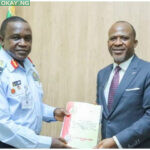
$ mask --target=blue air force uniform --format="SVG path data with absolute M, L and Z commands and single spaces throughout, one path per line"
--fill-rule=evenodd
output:
M 47 105 L 42 103 L 43 93 L 42 87 L 41 85 L 38 74 L 34 66 L 31 62 L 29 58 L 24 59 L 24 68 L 20 65 L 14 60 L 12 58 L 5 50 L 1 49 L 0 54 L 0 141 L 10 145 L 17 148 L 49 148 L 51 145 L 51 137 L 43 136 L 39 135 L 41 130 L 42 125 L 42 121 L 50 122 L 55 120 L 53 113 L 55 108 L 51 107 Z

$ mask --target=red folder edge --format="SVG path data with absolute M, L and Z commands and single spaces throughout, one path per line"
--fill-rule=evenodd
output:
M 64 117 L 63 127 L 61 136 L 64 138 L 65 138 L 65 137 L 69 132 L 70 125 L 71 119 L 71 113 L 70 116 L 66 117 Z M 67 105 L 66 109 L 70 114 L 70 111 L 74 104 L 73 102 L 69 102 Z

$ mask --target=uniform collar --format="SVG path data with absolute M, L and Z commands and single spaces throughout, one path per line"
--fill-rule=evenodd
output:
M 33 68 L 34 66 L 31 59 L 28 57 L 24 60 L 24 67 L 27 72 Z
M 134 55 L 127 60 L 119 65 L 122 70 L 125 71 L 126 71 L 131 62 L 135 55 Z M 113 66 L 113 71 L 116 67 L 117 65 L 118 67 L 118 64 L 114 63 Z
M 12 72 L 18 68 L 21 67 L 18 62 L 13 59 L 6 51 L 7 50 L 5 50 L 2 48 L 1 47 L 0 54 L 0 60 L 3 59 L 1 60 L 5 60 L 4 61 L 7 65 L 9 71 Z M 30 58 L 26 58 L 23 63 L 24 64 L 24 68 L 27 72 L 28 71 L 32 68 L 30 67 L 33 67 L 33 63 L 32 65 L 31 60 L 28 59 Z

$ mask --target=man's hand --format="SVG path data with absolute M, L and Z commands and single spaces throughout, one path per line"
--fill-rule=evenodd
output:
M 64 140 L 66 139 L 64 139 L 60 137 L 61 138 L 52 138 L 52 141 L 51 148 L 70 148 L 72 147 L 68 146 L 66 141 Z
M 57 121 L 63 121 L 65 115 L 66 116 L 70 116 L 69 111 L 68 113 L 65 109 L 61 108 L 56 108 L 54 111 L 54 116 Z
M 96 148 L 118 148 L 113 138 L 108 138 L 103 140 L 94 148 L 98 149 Z

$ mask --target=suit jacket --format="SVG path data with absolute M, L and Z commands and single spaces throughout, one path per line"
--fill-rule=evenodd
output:
M 125 73 L 123 78 L 118 87 L 115 94 L 112 109 L 109 113 L 106 103 L 106 101 L 104 95 L 104 89 L 107 82 L 109 78 L 109 76 L 113 68 L 112 64 L 103 69 L 99 71 L 97 79 L 97 103 L 103 106 L 102 129 L 102 137 L 103 139 L 111 137 L 116 136 L 123 148 L 150 148 L 150 63 L 144 61 L 140 59 L 136 56 L 135 55 Z

